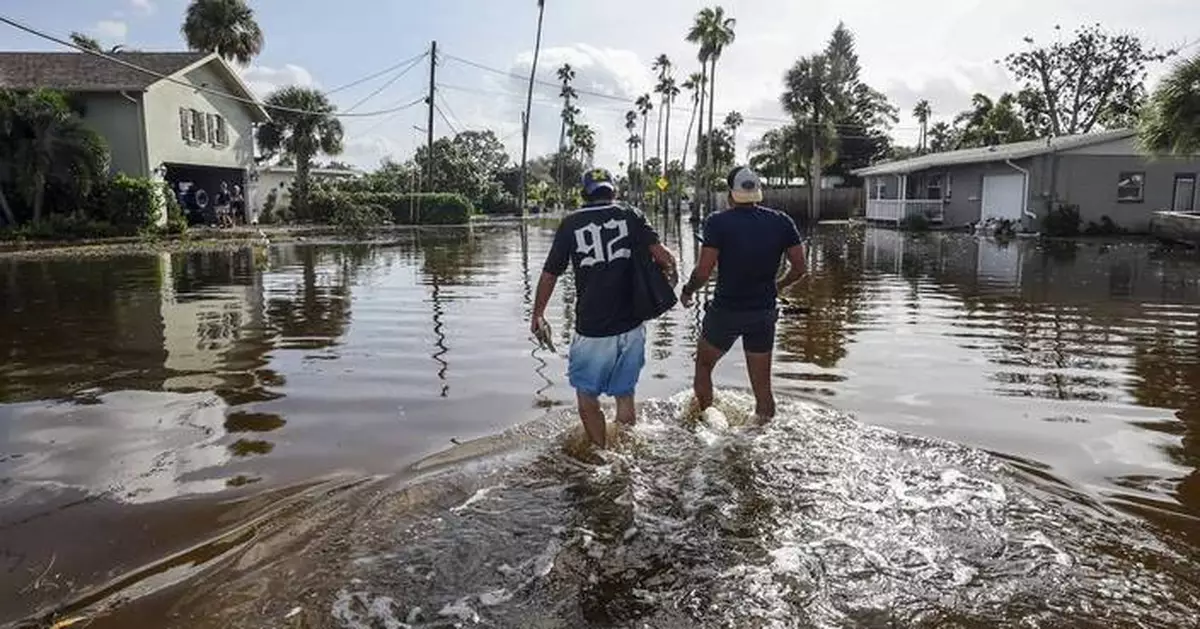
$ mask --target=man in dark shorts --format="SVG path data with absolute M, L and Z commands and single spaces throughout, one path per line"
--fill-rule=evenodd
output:
M 600 394 L 616 397 L 618 422 L 631 426 L 636 420 L 635 390 L 644 362 L 645 329 L 642 321 L 634 313 L 634 248 L 647 248 L 654 261 L 672 278 L 675 273 L 675 258 L 660 242 L 657 234 L 640 211 L 615 203 L 616 187 L 610 174 L 603 169 L 592 169 L 583 176 L 584 206 L 568 214 L 559 225 L 538 284 L 530 329 L 536 337 L 542 324 L 545 311 L 558 279 L 570 265 L 574 272 L 577 297 L 575 332 L 569 354 L 569 382 L 576 391 L 580 417 L 590 441 L 602 448 L 606 445 L 606 422 L 599 400 Z
M 772 352 L 775 339 L 778 293 L 799 280 L 805 274 L 805 253 L 796 225 L 786 214 L 757 205 L 763 198 L 760 178 L 747 167 L 737 167 L 728 176 L 730 209 L 711 215 L 706 221 L 699 260 L 679 299 L 690 308 L 695 292 L 709 280 L 714 269 L 719 269 L 715 296 L 705 315 L 695 363 L 694 386 L 695 396 L 701 411 L 713 404 L 712 372 L 720 358 L 741 338 L 746 356 L 749 376 L 756 401 L 755 414 L 760 422 L 774 418 L 775 403 L 771 385 Z M 784 254 L 789 261 L 789 270 L 782 279 L 776 280 Z

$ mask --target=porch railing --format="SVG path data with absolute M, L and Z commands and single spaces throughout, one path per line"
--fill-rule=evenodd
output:
M 944 221 L 944 209 L 942 200 L 910 200 L 888 199 L 866 199 L 866 219 L 871 220 L 899 223 L 906 217 L 916 215 L 922 215 L 932 223 L 940 223 Z

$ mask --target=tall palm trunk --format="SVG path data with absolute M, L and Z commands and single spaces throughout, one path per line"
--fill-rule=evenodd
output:
M 545 0 L 538 0 L 539 11 L 534 54 L 527 92 L 527 100 L 522 125 L 522 149 L 521 166 L 519 174 L 520 204 L 522 216 L 526 216 L 527 184 L 527 179 L 526 175 L 532 95 L 540 52 L 540 46 L 542 34 Z
M 710 215 L 713 210 L 713 187 L 710 183 L 713 166 L 713 119 L 716 112 L 716 55 L 713 55 L 713 71 L 708 73 L 708 148 L 704 149 L 704 171 L 706 175 L 704 179 L 704 198 L 707 198 L 707 208 Z
M 35 224 L 41 221 L 44 204 L 46 183 L 46 176 L 43 171 L 39 170 L 33 174 L 32 179 L 33 190 L 32 201 L 32 219 Z
M 699 123 L 697 131 L 697 148 L 698 154 L 695 168 L 696 172 L 694 184 L 694 201 L 698 205 L 703 177 L 703 170 L 706 156 L 702 147 L 704 128 L 704 110 L 706 105 L 707 75 L 707 70 L 708 66 L 707 61 L 702 62 L 702 77 L 700 90 L 699 107 Z
M 690 149 L 690 142 L 698 111 L 699 101 L 694 101 L 688 129 L 685 135 L 685 145 L 682 153 L 681 162 L 681 168 L 686 173 L 686 166 L 688 157 L 688 153 Z
M 673 98 L 668 95 L 666 109 L 666 118 L 663 135 L 664 143 L 664 149 L 662 155 L 661 168 L 664 177 L 668 173 L 670 129 L 671 107 Z M 665 209 L 669 209 L 668 206 L 669 201 L 668 196 L 665 192 L 662 197 L 660 205 Z
M 561 121 L 559 148 L 557 158 L 558 165 L 557 172 L 557 179 L 559 190 L 559 209 L 565 208 L 565 192 L 564 171 L 565 161 L 564 157 L 566 137 L 566 118 Z
M 645 140 L 647 136 L 648 126 L 648 116 L 643 115 L 643 133 L 642 135 L 643 141 L 641 145 L 642 153 L 642 157 L 641 166 L 638 171 L 639 191 L 642 205 L 644 206 L 646 202 L 646 190 L 644 181 L 646 161 L 646 156 L 648 144 Z
M 809 179 L 809 194 L 810 198 L 809 209 L 809 224 L 814 227 L 820 219 L 820 189 L 822 157 L 820 143 L 818 137 L 820 133 L 820 123 L 819 112 L 815 112 L 813 118 L 813 125 L 810 131 L 812 146 Z
M 15 216 L 13 212 L 6 196 L 4 193 L 2 188 L 0 188 L 0 212 L 2 212 L 3 217 L 7 226 L 15 226 L 16 224 Z
M 309 202 L 311 155 L 307 154 L 297 154 L 296 159 L 296 176 L 292 201 L 293 208 L 298 218 L 302 220 L 312 220 L 316 218 L 311 215 Z

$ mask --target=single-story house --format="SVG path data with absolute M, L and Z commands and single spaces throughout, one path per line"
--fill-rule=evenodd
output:
M 250 221 L 255 223 L 274 193 L 274 209 L 289 208 L 291 200 L 291 187 L 297 170 L 292 166 L 271 165 L 262 167 L 257 171 L 256 194 L 250 209 L 252 214 Z M 359 177 L 362 173 L 355 170 L 335 168 L 314 168 L 309 171 L 311 181 L 349 179 Z
M 1045 216 L 1055 204 L 1071 204 L 1079 207 L 1084 228 L 1089 223 L 1101 224 L 1105 216 L 1118 226 L 1137 232 L 1147 232 L 1155 210 L 1193 211 L 1197 209 L 1197 178 L 1200 173 L 1200 156 L 1162 157 L 1147 155 L 1138 148 L 1134 130 L 1115 130 L 937 153 L 877 164 L 854 172 L 865 179 L 867 221 L 899 222 L 909 215 L 922 214 L 937 226 L 963 227 L 993 218 L 1010 220 L 1026 231 L 1038 231 Z
M 222 182 L 241 186 L 248 200 L 253 199 L 254 139 L 256 125 L 269 121 L 268 113 L 233 68 L 216 54 L 189 52 L 117 52 L 112 56 L 152 74 L 94 55 L 76 52 L 0 52 L 0 88 L 20 90 L 48 88 L 68 93 L 80 107 L 83 121 L 108 141 L 114 173 L 165 180 L 189 203 L 214 195 Z

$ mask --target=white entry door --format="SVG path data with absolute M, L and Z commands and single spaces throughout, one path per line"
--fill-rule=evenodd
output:
M 998 175 L 985 175 L 983 182 L 981 220 L 991 218 L 1021 221 L 1024 191 L 1024 175 L 1019 173 Z

